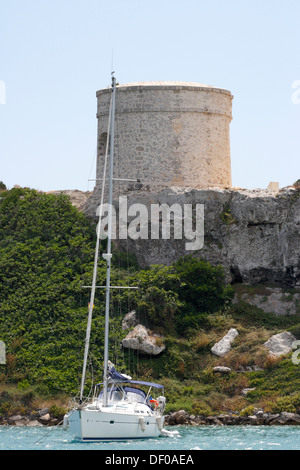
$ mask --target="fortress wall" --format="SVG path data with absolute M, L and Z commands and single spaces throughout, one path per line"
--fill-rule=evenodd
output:
M 232 117 L 232 96 L 229 91 L 204 85 L 172 82 L 148 82 L 118 86 L 116 96 L 115 147 L 116 177 L 140 179 L 144 189 L 147 184 L 156 189 L 173 186 L 192 187 L 198 188 L 210 186 L 226 187 L 231 186 L 230 139 L 229 127 Z M 109 88 L 97 91 L 98 107 L 98 148 L 97 179 L 102 177 L 105 143 L 111 94 Z

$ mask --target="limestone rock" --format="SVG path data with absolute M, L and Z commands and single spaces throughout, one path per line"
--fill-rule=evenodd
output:
M 247 396 L 249 392 L 254 391 L 257 389 L 255 388 L 245 388 L 241 391 L 241 395 L 243 396 Z
M 165 347 L 163 343 L 163 337 L 159 335 L 151 333 L 144 325 L 137 324 L 134 329 L 129 332 L 127 336 L 123 339 L 122 343 L 123 347 L 130 349 L 138 350 L 142 353 L 152 355 L 157 355 L 164 351 Z
M 0 340 L 0 364 L 5 364 L 6 362 L 6 351 L 5 344 L 4 342 Z
M 231 372 L 231 368 L 223 366 L 217 366 L 213 368 L 213 372 L 218 372 L 222 374 L 227 374 Z
M 274 418 L 270 423 L 270 425 L 300 425 L 300 415 L 295 413 L 286 412 L 282 412 Z
M 71 202 L 73 206 L 77 208 L 80 211 L 85 211 L 86 204 L 88 199 L 91 195 L 90 191 L 85 192 L 77 190 L 63 190 L 61 191 L 50 191 L 46 193 L 49 194 L 53 194 L 57 195 L 61 194 L 69 196 Z
M 131 328 L 137 325 L 136 311 L 132 311 L 126 314 L 122 322 L 122 330 L 126 330 Z
M 27 426 L 35 427 L 36 426 L 42 426 L 42 422 L 41 424 L 38 420 L 31 420 L 33 421 L 29 421 L 27 424 Z
M 237 330 L 233 328 L 231 328 L 227 334 L 217 343 L 211 348 L 211 352 L 216 355 L 222 357 L 223 357 L 230 351 L 232 343 L 238 334 Z
M 8 423 L 11 425 L 21 426 L 25 424 L 26 420 L 24 416 L 18 415 L 13 415 L 8 418 Z
M 276 287 L 272 287 L 272 288 L 264 286 L 263 293 L 258 294 L 253 292 L 249 293 L 245 292 L 236 294 L 234 298 L 233 303 L 237 303 L 240 301 L 244 301 L 261 309 L 267 313 L 273 313 L 278 316 L 290 315 L 294 315 L 298 313 L 298 307 L 300 300 L 300 293 L 296 291 L 294 292 L 285 292 L 284 288 Z
M 151 228 L 151 204 L 166 204 L 170 207 L 174 204 L 179 204 L 183 211 L 185 204 L 202 204 L 204 208 L 204 246 L 197 252 L 187 250 L 185 236 L 180 239 L 150 239 L 131 239 L 129 235 L 126 240 L 117 240 L 119 247 L 134 252 L 141 267 L 153 264 L 171 265 L 180 257 L 190 253 L 208 261 L 213 265 L 223 265 L 227 281 L 241 282 L 251 284 L 275 282 L 280 286 L 300 286 L 300 267 L 299 262 L 300 240 L 300 191 L 285 188 L 275 192 L 259 189 L 254 190 L 210 188 L 203 189 L 171 187 L 161 191 L 134 191 L 127 194 L 128 209 L 134 204 L 143 204 L 148 211 L 148 228 Z M 95 218 L 96 208 L 100 199 L 92 195 L 87 201 L 85 212 Z M 119 201 L 117 199 L 114 203 L 118 212 Z M 128 223 L 133 219 L 128 218 Z
M 205 225 L 204 246 L 199 252 L 189 252 L 196 256 L 206 259 L 213 265 L 223 265 L 227 281 L 242 282 L 247 284 L 272 283 L 282 287 L 293 287 L 300 286 L 300 266 L 299 262 L 300 242 L 300 191 L 293 188 L 284 188 L 275 192 L 259 189 L 248 190 L 239 188 L 231 189 L 210 188 L 202 189 L 177 187 L 173 186 L 162 191 L 150 190 L 128 191 L 127 196 L 128 208 L 134 204 L 143 204 L 148 210 L 148 226 L 150 234 L 151 222 L 151 204 L 179 205 L 183 209 L 186 204 L 203 204 Z M 153 239 L 131 239 L 129 235 L 126 240 L 117 240 L 118 247 L 135 253 L 141 267 L 157 264 L 171 265 L 181 256 L 188 254 L 186 247 L 186 239 Z M 273 289 L 265 302 L 264 295 L 252 297 L 255 304 L 267 312 L 271 311 L 279 315 L 294 314 L 299 303 L 299 289 L 293 296 L 294 303 L 289 294 Z M 94 218 L 99 201 L 95 192 L 87 200 L 85 212 Z M 117 218 L 118 223 L 118 200 L 116 200 Z M 218 348 L 215 344 L 214 353 L 218 355 Z M 273 349 L 271 340 L 266 346 Z M 277 355 L 278 344 L 274 350 Z
M 42 424 L 46 425 L 51 421 L 51 417 L 49 413 L 48 413 L 44 415 L 39 418 L 38 421 Z
M 35 410 L 35 411 L 31 413 L 30 418 L 31 420 L 35 420 L 39 418 L 44 416 L 49 413 L 50 409 L 47 407 L 44 408 Z
M 203 189 L 175 187 L 175 186 L 156 192 L 151 185 L 151 190 L 129 191 L 126 195 L 129 209 L 133 204 L 143 204 L 148 212 L 148 229 L 151 224 L 151 204 L 180 205 L 183 211 L 185 204 L 204 204 L 204 246 L 197 252 L 187 250 L 185 236 L 178 240 L 171 236 L 169 240 L 160 239 L 156 240 L 146 239 L 131 239 L 129 235 L 126 240 L 117 240 L 118 246 L 126 251 L 134 252 L 141 267 L 156 264 L 171 265 L 180 257 L 190 253 L 209 261 L 213 266 L 220 265 L 224 267 L 227 282 L 241 282 L 252 284 L 275 282 L 280 286 L 300 286 L 300 267 L 299 262 L 300 240 L 300 191 L 293 188 L 283 188 L 276 192 L 260 189 L 248 189 L 234 188 L 230 189 L 210 188 Z M 87 199 L 84 211 L 89 217 L 96 217 L 96 209 L 99 204 L 99 198 L 94 191 Z M 119 200 L 115 200 L 114 204 L 118 213 Z
M 186 424 L 187 419 L 188 417 L 188 413 L 184 410 L 180 410 L 171 414 L 169 418 L 169 424 L 171 425 L 175 425 Z
M 264 345 L 269 351 L 269 354 L 272 356 L 279 357 L 283 355 L 288 354 L 292 349 L 292 345 L 295 340 L 296 342 L 296 338 L 289 332 L 285 331 L 285 332 L 277 334 L 271 337 Z

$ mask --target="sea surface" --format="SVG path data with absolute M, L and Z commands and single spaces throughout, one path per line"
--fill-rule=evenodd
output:
M 176 451 L 217 450 L 300 450 L 300 426 L 199 426 L 195 427 L 185 426 L 169 427 L 165 429 L 180 432 L 177 437 L 161 437 L 152 439 L 121 442 L 82 443 L 74 441 L 71 435 L 60 427 L 45 428 L 41 427 L 28 427 L 0 426 L 0 451 L 9 450 L 73 450 L 78 451 L 82 450 L 123 451 Z

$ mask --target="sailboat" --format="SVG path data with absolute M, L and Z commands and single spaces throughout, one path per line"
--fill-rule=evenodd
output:
M 118 286 L 111 286 L 110 279 L 111 261 L 112 257 L 111 248 L 111 213 L 113 189 L 114 131 L 116 84 L 116 79 L 112 73 L 111 102 L 108 124 L 109 129 L 105 156 L 100 209 L 95 255 L 93 277 L 89 306 L 80 394 L 79 399 L 74 401 L 73 407 L 64 417 L 63 429 L 68 429 L 76 440 L 85 441 L 121 440 L 152 438 L 162 435 L 168 435 L 168 431 L 163 428 L 164 422 L 164 411 L 166 404 L 163 385 L 150 382 L 134 380 L 129 376 L 118 372 L 109 360 L 108 352 L 109 340 L 110 289 Z M 84 390 L 93 309 L 96 287 L 96 283 L 100 238 L 100 231 L 103 203 L 109 139 L 110 141 L 109 182 L 108 228 L 107 251 L 102 255 L 107 264 L 106 277 L 106 286 L 99 286 L 106 289 L 105 304 L 105 327 L 104 352 L 103 381 L 95 386 L 93 396 L 87 399 L 83 396 Z

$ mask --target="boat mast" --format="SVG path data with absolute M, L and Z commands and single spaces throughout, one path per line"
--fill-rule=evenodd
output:
M 108 350 L 108 333 L 109 311 L 109 303 L 110 273 L 111 243 L 111 215 L 112 193 L 113 158 L 114 144 L 114 119 L 115 97 L 115 85 L 116 81 L 114 75 L 112 78 L 112 91 L 111 108 L 109 118 L 110 135 L 111 143 L 110 162 L 109 185 L 109 208 L 108 237 L 107 254 L 102 255 L 107 261 L 108 267 L 107 271 L 106 292 L 106 309 L 105 320 L 106 324 L 105 329 L 105 350 Z M 85 381 L 90 336 L 92 319 L 92 315 L 95 295 L 98 261 L 101 230 L 100 231 L 103 205 L 103 201 L 106 167 L 106 160 L 105 160 L 103 184 L 102 185 L 102 192 L 99 216 L 99 222 L 97 228 L 97 238 L 96 245 L 94 266 L 89 307 L 88 321 L 87 326 L 86 335 L 84 356 L 79 403 L 82 404 Z M 106 364 L 103 369 L 107 371 L 108 352 L 104 354 Z M 108 134 L 107 147 L 109 142 L 109 136 Z
M 111 249 L 112 201 L 113 197 L 113 182 L 114 148 L 114 132 L 115 110 L 115 102 L 116 80 L 112 73 L 112 98 L 111 121 L 110 146 L 110 155 L 109 178 L 109 187 L 108 210 L 108 224 L 107 253 L 102 256 L 107 261 L 106 284 L 106 293 L 105 316 L 105 332 L 104 355 L 104 366 L 103 381 L 104 385 L 103 394 L 103 402 L 104 406 L 107 406 L 108 400 L 107 394 L 108 384 L 108 358 L 109 336 L 109 317 L 110 295 L 110 280 L 111 260 L 112 256 Z

